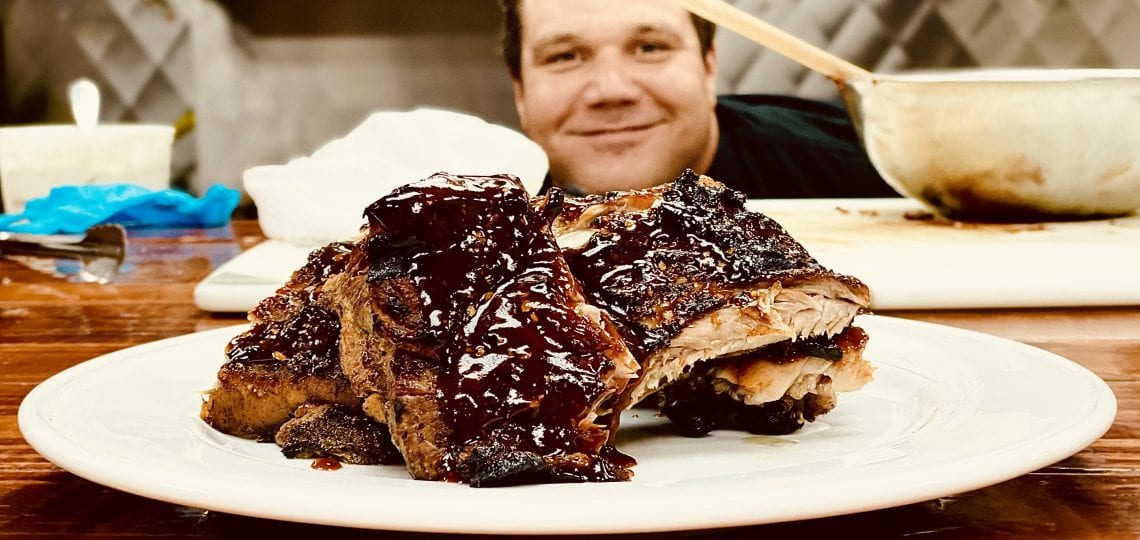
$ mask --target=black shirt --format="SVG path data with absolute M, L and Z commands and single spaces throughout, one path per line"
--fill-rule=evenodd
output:
M 721 95 L 715 110 L 719 125 L 720 139 L 712 165 L 704 174 L 754 198 L 898 197 L 879 175 L 870 162 L 846 112 L 841 106 L 831 103 L 778 95 Z M 552 184 L 548 174 L 541 191 L 545 192 Z
M 754 198 L 890 197 L 898 195 L 880 176 L 870 162 L 845 110 L 838 105 L 786 96 L 762 95 L 725 95 L 719 97 L 716 112 L 721 137 L 712 165 L 705 174 Z

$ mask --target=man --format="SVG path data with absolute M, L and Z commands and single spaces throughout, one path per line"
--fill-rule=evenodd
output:
M 672 180 L 685 168 L 691 168 L 755 197 L 840 197 L 896 195 L 873 169 L 843 109 L 830 104 L 777 96 L 716 96 L 716 51 L 712 41 L 715 27 L 671 2 L 660 0 L 501 0 L 504 17 L 504 56 L 513 81 L 515 101 L 523 131 L 545 149 L 551 163 L 548 182 L 574 193 L 598 193 L 612 190 L 645 188 Z

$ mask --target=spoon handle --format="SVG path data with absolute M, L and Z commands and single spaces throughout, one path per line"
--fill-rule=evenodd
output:
M 855 79 L 863 80 L 871 78 L 871 73 L 864 69 L 763 21 L 748 13 L 721 0 L 675 0 L 681 5 L 693 13 L 709 21 L 733 31 L 792 60 L 837 82 Z
M 101 104 L 100 91 L 93 81 L 86 78 L 79 78 L 68 85 L 68 96 L 73 117 L 77 125 L 82 129 L 90 129 L 98 124 Z

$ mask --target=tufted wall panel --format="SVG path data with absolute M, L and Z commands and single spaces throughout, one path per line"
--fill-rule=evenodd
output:
M 876 72 L 923 68 L 980 66 L 1115 67 L 1140 67 L 1140 0 L 730 0 L 733 4 L 804 39 Z M 831 82 L 730 32 L 721 30 L 717 38 L 720 70 L 717 78 L 722 93 L 782 93 L 829 100 L 838 97 Z

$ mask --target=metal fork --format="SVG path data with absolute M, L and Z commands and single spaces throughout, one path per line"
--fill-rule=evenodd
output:
M 82 280 L 104 284 L 112 281 L 117 277 L 125 256 L 127 243 L 125 230 L 122 226 L 114 224 L 95 225 L 83 235 L 35 235 L 0 232 L 0 255 L 18 255 L 76 259 L 82 262 L 79 275 Z

